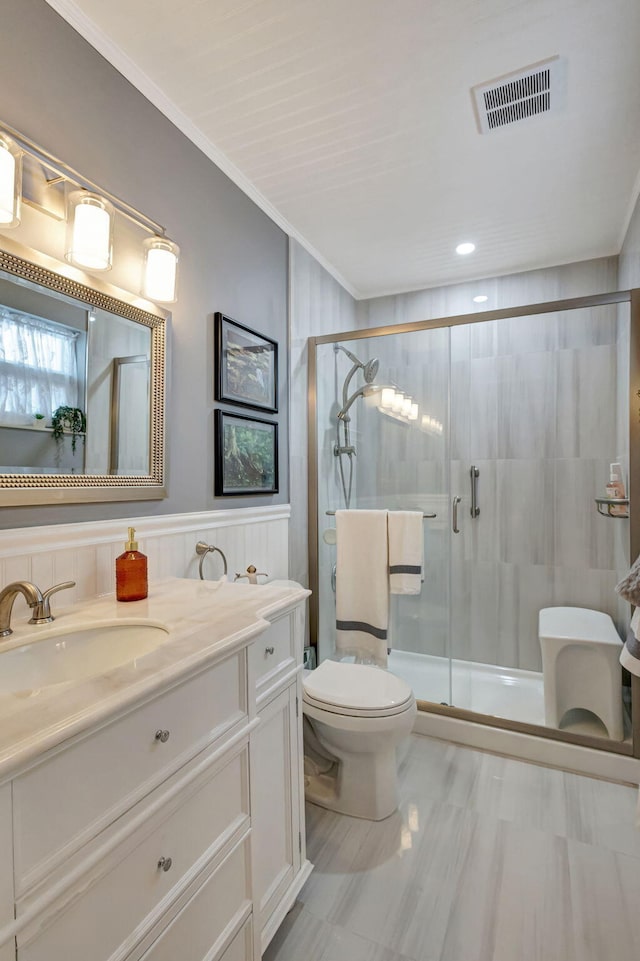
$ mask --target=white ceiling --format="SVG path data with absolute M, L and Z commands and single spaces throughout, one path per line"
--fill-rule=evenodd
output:
M 640 154 L 640 3 L 635 0 L 183 0 L 47 0 L 292 234 L 297 237 L 359 297 L 426 287 L 618 253 L 637 192 Z M 567 59 L 566 108 L 486 135 L 478 134 L 469 88 L 556 54 Z M 464 239 L 477 243 L 476 253 L 461 259 L 453 250 Z

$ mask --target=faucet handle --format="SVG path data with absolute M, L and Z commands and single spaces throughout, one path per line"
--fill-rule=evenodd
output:
M 39 624 L 50 623 L 55 619 L 51 612 L 49 599 L 55 593 L 62 590 L 72 588 L 76 585 L 76 581 L 66 581 L 53 586 L 42 593 L 42 602 L 37 604 L 34 608 L 33 615 L 29 621 L 30 624 Z

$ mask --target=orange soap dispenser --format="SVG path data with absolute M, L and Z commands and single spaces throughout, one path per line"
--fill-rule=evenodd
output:
M 137 550 L 138 544 L 135 539 L 135 531 L 134 527 L 128 527 L 128 540 L 125 544 L 125 552 L 116 558 L 116 597 L 118 601 L 134 601 L 146 598 L 148 593 L 147 557 Z

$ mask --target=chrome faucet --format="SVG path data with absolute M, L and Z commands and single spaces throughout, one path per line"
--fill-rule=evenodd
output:
M 42 593 L 42 602 L 39 602 L 34 609 L 33 614 L 28 623 L 33 624 L 40 624 L 51 623 L 55 619 L 50 608 L 50 598 L 53 594 L 65 589 L 69 589 L 74 587 L 77 582 L 71 581 L 67 581 L 53 586 Z
M 26 581 L 17 581 L 11 583 L 0 592 L 0 637 L 8 637 L 12 632 L 10 625 L 11 616 L 14 600 L 19 593 L 23 595 L 28 605 L 33 609 L 44 603 L 43 595 L 37 587 L 31 583 Z
M 75 582 L 71 581 L 61 583 L 50 588 L 43 593 L 36 585 L 26 581 L 17 581 L 11 583 L 0 592 L 0 638 L 8 636 L 12 634 L 10 623 L 13 604 L 18 593 L 23 595 L 29 607 L 33 609 L 33 614 L 28 623 L 33 624 L 42 624 L 51 623 L 54 619 L 50 607 L 50 600 L 51 595 L 61 590 L 75 587 Z

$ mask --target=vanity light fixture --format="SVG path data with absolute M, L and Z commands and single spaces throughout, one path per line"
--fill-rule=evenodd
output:
M 180 250 L 178 245 L 167 238 L 158 236 L 154 236 L 143 241 L 144 257 L 142 294 L 150 300 L 162 303 L 172 303 L 176 301 L 177 293 L 177 279 L 178 263 Z
M 22 173 L 22 160 L 23 152 L 15 142 L 10 138 L 0 134 L 0 225 L 4 228 L 19 226 L 20 220 L 21 187 Z
M 466 255 L 470 254 L 474 252 L 476 248 L 474 243 L 470 242 L 464 242 L 456 245 L 456 253 L 459 255 Z
M 109 270 L 112 265 L 112 247 L 113 215 L 114 209 L 111 203 L 98 195 L 86 190 L 78 190 L 71 193 L 68 200 L 66 259 L 79 266 L 92 270 Z
M 175 303 L 179 246 L 165 237 L 165 228 L 137 209 L 81 175 L 67 164 L 12 127 L 0 120 L 0 230 L 18 225 L 20 221 L 20 204 L 24 202 L 59 221 L 65 220 L 60 190 L 69 191 L 66 203 L 66 237 L 64 247 L 64 259 L 88 271 L 108 271 L 112 265 L 112 239 L 115 214 L 128 220 L 148 236 L 142 243 L 144 266 L 141 292 L 149 299 L 161 303 Z M 26 165 L 25 191 L 23 196 L 22 165 Z

